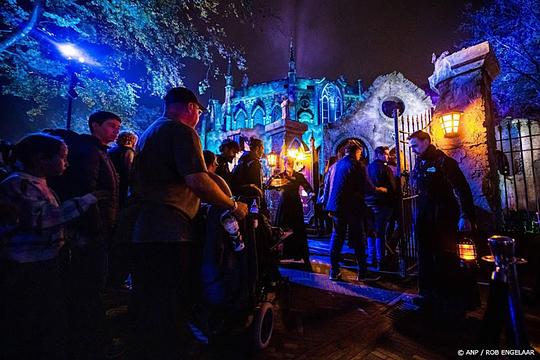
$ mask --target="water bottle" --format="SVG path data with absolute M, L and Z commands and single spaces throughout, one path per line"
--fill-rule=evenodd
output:
M 254 199 L 250 207 L 250 213 L 253 214 L 257 214 L 259 213 L 259 209 L 256 198 Z M 256 229 L 258 226 L 258 220 L 256 216 L 254 216 L 253 219 L 253 227 Z
M 239 252 L 243 250 L 245 246 L 237 219 L 228 211 L 221 216 L 220 221 L 222 225 L 227 233 L 232 245 L 234 251 Z

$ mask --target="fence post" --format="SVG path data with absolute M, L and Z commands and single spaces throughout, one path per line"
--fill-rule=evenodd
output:
M 489 345 L 498 345 L 502 329 L 506 329 L 506 336 L 511 345 L 519 349 L 530 349 L 531 346 L 528 340 L 527 332 L 525 327 L 523 311 L 521 304 L 519 284 L 517 277 L 516 264 L 518 260 L 515 257 L 515 240 L 506 236 L 495 235 L 489 238 L 488 242 L 494 261 L 495 269 L 492 273 L 490 284 L 490 290 L 487 307 L 484 318 L 483 330 L 481 334 L 482 342 Z

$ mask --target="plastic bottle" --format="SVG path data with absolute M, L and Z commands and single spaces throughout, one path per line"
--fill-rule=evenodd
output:
M 253 214 L 258 214 L 259 212 L 259 208 L 257 203 L 257 199 L 254 199 L 251 205 L 250 209 L 250 213 Z M 253 219 L 253 227 L 256 229 L 258 226 L 258 220 L 256 216 L 254 216 Z

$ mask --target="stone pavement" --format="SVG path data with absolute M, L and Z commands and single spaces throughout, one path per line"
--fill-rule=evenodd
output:
M 313 274 L 299 270 L 301 264 L 287 261 L 281 269 L 283 275 L 289 277 L 291 284 L 286 308 L 277 309 L 276 323 L 271 343 L 267 349 L 259 352 L 252 352 L 249 347 L 250 339 L 249 334 L 227 338 L 219 345 L 202 348 L 199 359 L 329 359 L 426 359 L 430 360 L 458 358 L 458 349 L 480 349 L 476 342 L 481 323 L 483 308 L 471 313 L 466 321 L 447 327 L 441 325 L 438 319 L 429 319 L 420 315 L 413 303 L 416 287 L 414 278 L 403 279 L 391 274 L 385 274 L 381 280 L 371 284 L 365 284 L 354 281 L 354 272 L 344 266 L 345 282 L 332 282 L 328 280 L 328 258 L 325 254 L 325 241 L 311 241 Z M 540 346 L 540 308 L 526 307 L 526 318 L 531 342 L 538 350 Z M 125 307 L 113 300 L 109 305 L 109 315 L 125 313 Z M 116 323 L 116 333 L 122 333 L 124 325 Z M 484 299 L 488 289 L 484 286 L 481 290 Z

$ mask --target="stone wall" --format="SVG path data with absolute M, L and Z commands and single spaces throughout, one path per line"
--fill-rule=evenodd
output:
M 438 60 L 435 66 L 436 70 L 430 79 L 430 83 L 440 96 L 433 115 L 432 130 L 433 143 L 439 148 L 458 161 L 460 167 L 468 181 L 472 191 L 477 212 L 478 226 L 487 231 L 495 229 L 496 220 L 500 213 L 500 197 L 495 152 L 496 148 L 495 139 L 495 128 L 491 97 L 491 79 L 498 74 L 498 64 L 487 42 L 464 49 Z M 459 129 L 459 136 L 451 138 L 446 138 L 440 121 L 442 115 L 452 111 L 458 111 L 462 113 Z M 440 65 L 442 61 L 445 66 Z
M 432 102 L 425 92 L 403 76 L 400 72 L 395 72 L 378 77 L 371 86 L 365 95 L 365 101 L 358 103 L 355 109 L 345 116 L 338 123 L 325 125 L 324 137 L 323 160 L 335 154 L 337 147 L 348 138 L 360 139 L 366 145 L 371 161 L 373 154 L 374 147 L 384 145 L 394 148 L 394 122 L 392 118 L 385 115 L 382 110 L 382 103 L 391 98 L 401 99 L 405 106 L 404 115 L 416 115 L 424 113 L 433 107 Z

